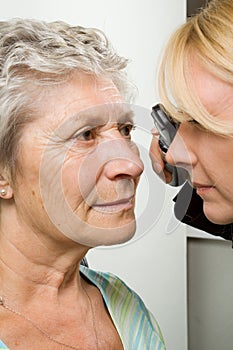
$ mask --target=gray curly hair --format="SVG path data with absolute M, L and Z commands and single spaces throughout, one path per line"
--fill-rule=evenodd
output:
M 13 177 L 17 158 L 17 145 L 23 126 L 35 117 L 33 114 L 32 93 L 28 87 L 33 81 L 37 87 L 49 85 L 68 80 L 73 71 L 77 71 L 98 76 L 106 76 L 112 80 L 126 101 L 130 102 L 135 90 L 132 84 L 128 81 L 125 69 L 128 63 L 125 58 L 118 56 L 102 31 L 95 29 L 69 25 L 61 21 L 47 23 L 43 21 L 23 19 L 13 19 L 9 21 L 0 22 L 0 160 L 1 172 L 4 168 L 8 169 Z

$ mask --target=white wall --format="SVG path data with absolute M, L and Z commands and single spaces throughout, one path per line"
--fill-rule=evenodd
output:
M 142 296 L 145 302 L 155 315 L 159 322 L 164 335 L 168 350 L 186 350 L 187 337 L 186 330 L 186 251 L 185 228 L 180 225 L 170 234 L 166 233 L 168 224 L 171 220 L 173 189 L 164 187 L 160 181 L 151 179 L 151 174 L 144 177 L 144 186 L 139 194 L 139 205 L 143 202 L 144 208 L 138 208 L 139 212 L 148 211 L 153 219 L 153 227 L 140 238 L 129 244 L 119 248 L 106 249 L 100 248 L 90 252 L 88 256 L 90 266 L 114 272 L 120 276 Z M 185 20 L 186 9 L 185 0 L 87 0 L 42 0 L 38 1 L 28 0 L 9 0 L 1 4 L 0 18 L 5 19 L 13 17 L 31 17 L 49 20 L 64 20 L 70 23 L 101 28 L 108 35 L 117 51 L 132 60 L 129 70 L 132 79 L 138 87 L 139 95 L 136 103 L 148 109 L 157 101 L 156 88 L 156 62 L 163 46 L 171 31 Z M 150 199 L 150 208 L 146 207 L 144 195 L 144 190 Z

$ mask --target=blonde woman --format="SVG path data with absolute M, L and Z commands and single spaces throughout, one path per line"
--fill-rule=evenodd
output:
M 163 173 L 167 182 L 171 182 L 171 173 L 163 166 L 167 163 L 186 170 L 190 177 L 178 197 L 175 209 L 178 218 L 194 226 L 216 235 L 220 235 L 227 239 L 232 239 L 233 207 L 233 71 L 233 52 L 232 48 L 233 28 L 233 0 L 212 0 L 200 13 L 192 17 L 173 34 L 168 43 L 161 63 L 159 83 L 160 96 L 166 112 L 173 121 L 177 131 L 165 156 L 165 163 L 162 159 L 157 134 L 153 139 L 151 147 L 151 155 L 155 171 Z M 189 207 L 190 195 L 190 184 L 194 190 Z M 184 200 L 188 201 L 184 206 Z

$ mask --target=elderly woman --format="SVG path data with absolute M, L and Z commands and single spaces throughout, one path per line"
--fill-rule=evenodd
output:
M 74 349 L 78 350 L 111 349 L 166 349 L 158 325 L 139 297 L 118 278 L 110 274 L 97 272 L 79 264 L 89 249 L 101 245 L 114 245 L 129 240 L 135 232 L 134 206 L 136 189 L 143 167 L 136 147 L 130 139 L 133 122 L 132 112 L 125 102 L 130 90 L 125 73 L 126 61 L 115 53 L 103 33 L 97 30 L 75 27 L 59 22 L 51 23 L 29 20 L 15 20 L 0 23 L 0 193 L 1 200 L 0 221 L 0 339 L 1 349 Z
M 189 182 L 194 190 L 191 202 L 183 219 L 179 212 L 183 202 L 190 193 L 188 182 L 184 187 L 179 195 L 180 199 L 176 204 L 175 210 L 183 221 L 208 232 L 231 240 L 233 236 L 233 182 L 232 178 L 233 168 L 232 158 L 233 154 L 233 55 L 232 47 L 233 29 L 233 0 L 212 0 L 200 13 L 192 17 L 174 33 L 168 44 L 162 61 L 160 75 L 160 95 L 166 111 L 171 117 L 177 132 L 165 156 L 165 161 L 174 166 L 184 168 L 189 175 Z M 165 177 L 168 183 L 171 179 L 171 175 L 164 166 L 159 149 L 156 136 L 152 143 L 151 150 L 155 170 L 164 170 Z

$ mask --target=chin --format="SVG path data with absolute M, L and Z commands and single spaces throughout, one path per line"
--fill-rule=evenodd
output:
M 222 225 L 232 224 L 233 222 L 233 218 L 230 219 L 226 218 L 213 218 L 209 216 L 206 215 L 207 219 L 213 223 L 215 224 Z
M 136 229 L 136 224 L 135 220 L 131 220 L 130 222 L 124 225 L 116 227 L 102 228 L 95 227 L 90 230 L 93 232 L 89 232 L 87 236 L 85 237 L 86 242 L 81 242 L 93 248 L 100 246 L 113 246 L 122 244 L 127 242 L 131 239 L 132 239 L 135 233 Z
M 125 243 L 129 241 L 134 237 L 136 229 L 136 225 L 134 224 L 133 226 L 133 224 L 131 225 L 125 229 L 119 228 L 121 229 L 116 229 L 116 232 L 114 232 L 109 241 L 104 245 L 108 246 L 121 244 Z
M 101 245 L 108 246 L 122 244 L 127 242 L 132 239 L 136 231 L 136 224 L 135 220 L 130 221 L 132 222 L 126 224 L 123 226 L 105 229 L 106 231 L 106 235 L 102 235 L 101 240 L 103 241 L 99 244 Z
M 218 206 L 217 210 L 210 210 L 210 208 L 205 208 L 205 206 L 204 205 L 203 211 L 208 220 L 215 224 L 221 225 L 225 225 L 233 223 L 233 208 L 228 214 L 228 211 L 226 209 L 225 212 L 223 207 L 221 211 L 220 211 Z

